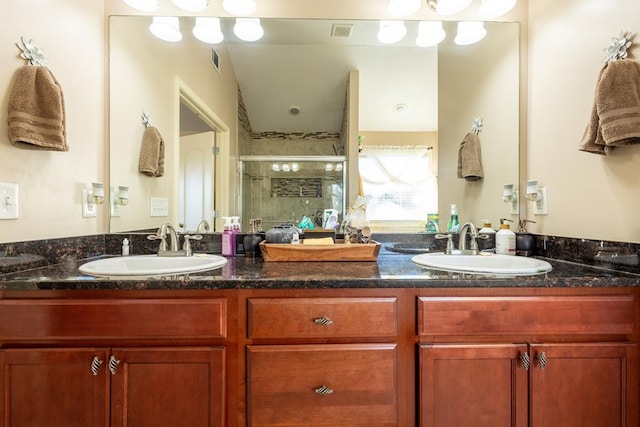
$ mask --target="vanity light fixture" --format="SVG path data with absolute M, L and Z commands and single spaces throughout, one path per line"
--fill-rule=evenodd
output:
M 462 21 L 458 23 L 458 28 L 456 36 L 454 42 L 458 45 L 468 45 L 473 44 L 481 40 L 486 36 L 487 32 L 482 21 Z
M 438 45 L 446 36 L 443 26 L 442 21 L 420 21 L 418 25 L 418 35 L 416 39 L 416 45 L 420 47 L 430 47 Z
M 391 15 L 397 17 L 403 17 L 411 15 L 419 10 L 421 6 L 421 0 L 389 0 L 387 8 L 387 12 Z
M 145 12 L 153 12 L 157 10 L 159 6 L 159 0 L 123 0 L 127 5 L 137 10 Z
M 96 217 L 96 205 L 104 204 L 104 185 L 101 183 L 93 182 L 90 188 L 84 188 L 82 191 L 82 207 L 83 217 Z
M 182 35 L 180 31 L 179 25 L 179 21 L 178 17 L 153 17 L 153 21 L 149 28 L 153 35 L 154 35 L 162 40 L 170 42 L 176 42 L 182 40 Z
M 222 42 L 224 38 L 221 28 L 220 19 L 216 17 L 195 17 L 195 25 L 192 31 L 194 36 L 201 41 L 208 44 L 216 44 Z
M 544 215 L 548 214 L 547 203 L 547 188 L 539 188 L 537 180 L 527 180 L 526 199 L 533 202 L 534 202 L 534 209 L 533 211 L 534 215 Z
M 335 171 L 339 172 L 343 170 L 343 164 L 341 163 L 336 163 L 335 166 Z
M 207 0 L 170 0 L 174 5 L 186 11 L 193 12 L 197 12 L 205 10 L 207 8 L 209 1 Z
M 294 172 L 298 172 L 299 170 L 299 164 L 295 162 L 291 164 L 291 170 Z
M 257 7 L 255 0 L 223 0 L 223 7 L 225 11 L 232 15 L 237 16 L 250 15 L 256 11 Z
M 472 2 L 472 0 L 427 0 L 427 3 L 430 9 L 438 14 L 443 15 L 451 15 L 456 14 L 462 11 L 468 7 Z
M 407 29 L 403 21 L 386 20 L 382 20 L 379 24 L 379 29 L 377 37 L 380 42 L 387 44 L 395 43 L 403 39 L 407 32 Z
M 282 168 L 281 168 L 283 172 L 289 172 L 291 169 L 289 164 L 288 163 L 284 163 L 283 165 L 282 163 Z
M 503 15 L 510 11 L 515 5 L 517 0 L 481 0 L 481 5 L 478 11 L 478 15 L 481 19 L 485 20 L 489 20 L 494 19 Z
M 514 190 L 514 184 L 504 184 L 503 191 L 503 201 L 506 203 L 510 203 L 510 214 L 519 214 L 519 208 L 518 199 L 519 194 L 517 190 Z
M 244 41 L 251 42 L 261 39 L 264 34 L 264 31 L 260 23 L 260 19 L 256 18 L 236 18 L 236 22 L 233 29 L 235 35 L 239 38 Z
M 278 163 L 273 163 L 272 166 L 272 171 L 277 172 L 281 171 L 280 170 L 280 167 Z

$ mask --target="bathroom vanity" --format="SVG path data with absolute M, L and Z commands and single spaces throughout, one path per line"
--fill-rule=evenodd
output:
M 0 276 L 0 373 L 3 426 L 43 425 L 52 426 L 125 425 L 220 426 L 526 426 L 636 426 L 639 422 L 640 377 L 638 352 L 640 276 L 552 260 L 553 271 L 544 275 L 497 278 L 425 269 L 412 264 L 410 255 L 383 253 L 376 262 L 270 262 L 244 257 L 231 258 L 222 269 L 179 277 L 141 281 L 98 279 L 78 274 L 77 264 L 60 265 Z

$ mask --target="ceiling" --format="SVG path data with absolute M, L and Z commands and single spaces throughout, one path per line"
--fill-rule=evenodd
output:
M 419 48 L 414 45 L 418 22 L 407 22 L 408 32 L 403 41 L 392 45 L 383 45 L 377 41 L 378 21 L 365 21 L 281 19 L 262 19 L 265 36 L 257 42 L 249 43 L 240 41 L 232 33 L 233 19 L 223 18 L 222 28 L 225 35 L 225 45 L 229 52 L 240 87 L 253 131 L 339 131 L 342 123 L 349 71 L 359 70 L 359 127 L 361 131 L 437 131 L 437 48 Z M 334 25 L 338 25 L 338 32 L 348 33 L 351 25 L 350 37 L 331 36 Z M 288 112 L 291 106 L 299 107 L 300 114 L 293 115 Z

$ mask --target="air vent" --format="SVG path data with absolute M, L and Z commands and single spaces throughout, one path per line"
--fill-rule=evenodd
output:
M 331 35 L 332 37 L 341 38 L 350 38 L 352 34 L 353 28 L 353 24 L 333 24 L 332 26 Z

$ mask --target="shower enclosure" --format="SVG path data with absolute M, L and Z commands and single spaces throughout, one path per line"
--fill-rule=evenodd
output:
M 296 157 L 280 156 L 241 156 L 239 160 L 240 212 L 244 231 L 248 226 L 249 219 L 260 218 L 265 231 L 279 224 L 286 223 L 298 224 L 304 216 L 309 217 L 319 229 L 322 224 L 322 214 L 325 209 L 336 209 L 339 213 L 339 223 L 341 223 L 345 209 L 346 158 L 342 156 L 300 156 Z

